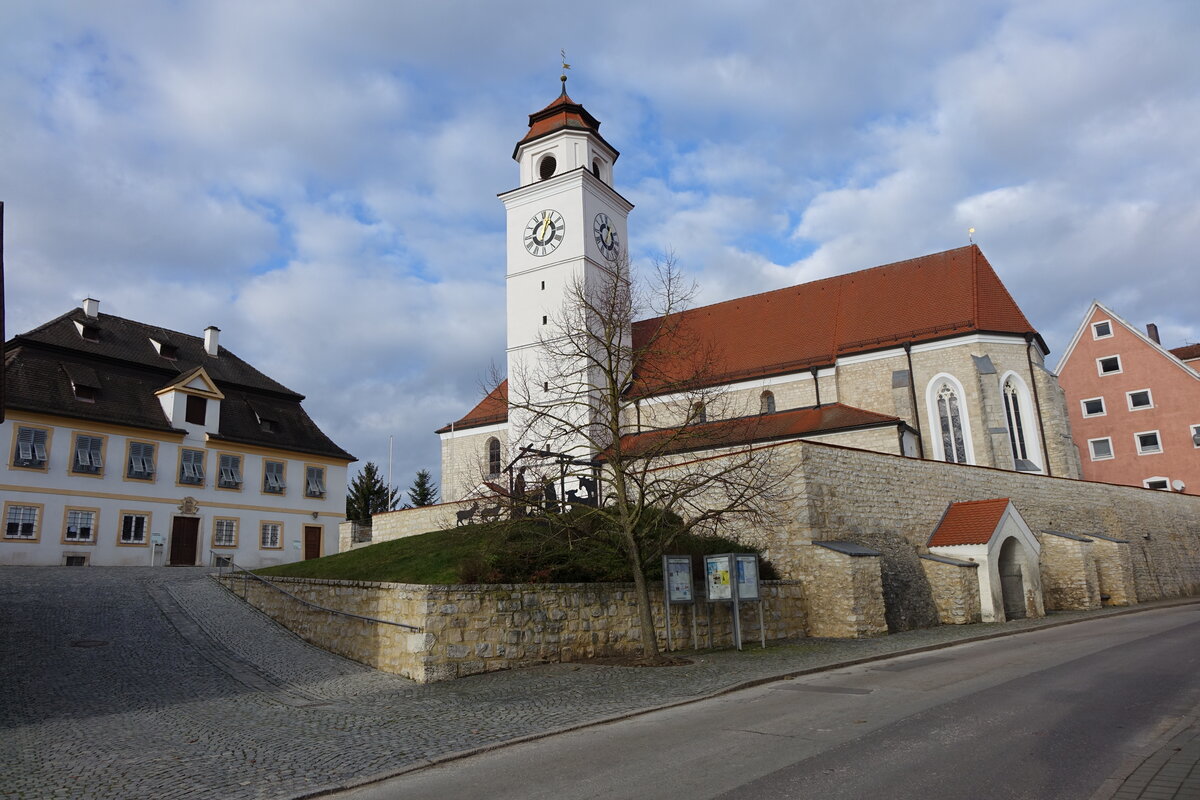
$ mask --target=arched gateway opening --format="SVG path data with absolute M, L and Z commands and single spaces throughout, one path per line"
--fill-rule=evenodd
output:
M 1023 619 L 1027 616 L 1024 581 L 1022 567 L 1022 548 L 1016 539 L 1010 537 L 1005 540 L 1001 548 L 998 561 L 1004 615 L 1007 620 Z

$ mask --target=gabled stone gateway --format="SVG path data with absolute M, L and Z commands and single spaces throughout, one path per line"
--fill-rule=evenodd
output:
M 978 575 L 981 619 L 986 622 L 1044 616 L 1039 558 L 1041 545 L 1008 497 L 992 500 L 952 503 L 928 541 L 929 553 L 944 557 L 979 564 Z

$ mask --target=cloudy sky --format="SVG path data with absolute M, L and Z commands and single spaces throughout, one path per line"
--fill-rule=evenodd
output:
M 792 1 L 547 3 L 209 0 L 73 2 L 0 0 L 0 199 L 6 202 L 7 336 L 50 320 L 91 294 L 103 311 L 195 334 L 215 323 L 226 347 L 305 396 L 308 412 L 343 448 L 386 466 L 393 436 L 395 483 L 407 486 L 417 468 L 439 469 L 436 428 L 470 409 L 492 364 L 504 364 L 504 214 L 496 194 L 517 185 L 511 147 L 526 132 L 527 116 L 557 96 L 560 47 L 571 63 L 569 93 L 602 121 L 604 136 L 622 152 L 614 183 L 633 203 L 629 244 L 638 263 L 672 251 L 707 303 L 960 246 L 969 229 L 1057 358 L 1093 297 L 1136 324 L 1157 322 L 1167 347 L 1200 341 L 1200 148 L 1200 4 L 1190 0 Z

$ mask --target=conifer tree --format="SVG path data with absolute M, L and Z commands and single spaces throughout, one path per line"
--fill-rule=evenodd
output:
M 357 476 L 352 480 L 346 499 L 346 519 L 352 521 L 368 521 L 373 514 L 396 509 L 398 499 L 396 489 L 389 490 L 382 480 L 377 466 L 372 462 L 367 462 Z
M 416 478 L 408 490 L 408 496 L 411 504 L 415 507 L 432 505 L 438 502 L 438 487 L 433 483 L 429 470 L 421 469 L 416 474 Z

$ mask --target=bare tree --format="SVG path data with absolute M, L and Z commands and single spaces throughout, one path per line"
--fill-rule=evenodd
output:
M 644 657 L 660 659 L 645 573 L 684 532 L 745 533 L 774 524 L 774 513 L 788 494 L 788 471 L 777 459 L 778 448 L 754 445 L 762 417 L 740 412 L 721 387 L 724 359 L 716 345 L 686 313 L 696 287 L 683 279 L 671 258 L 656 264 L 647 282 L 636 285 L 624 260 L 575 281 L 534 355 L 509 366 L 509 443 L 522 463 L 563 486 L 576 482 L 581 488 L 564 499 L 591 506 L 611 544 L 627 561 L 637 593 Z M 683 524 L 663 525 L 663 510 L 677 514 Z

